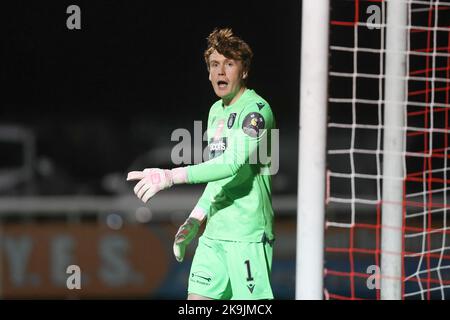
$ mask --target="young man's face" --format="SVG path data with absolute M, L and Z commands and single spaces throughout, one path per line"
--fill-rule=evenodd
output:
M 221 98 L 225 101 L 231 102 L 243 85 L 242 79 L 245 75 L 243 71 L 242 61 L 240 61 L 227 58 L 215 50 L 209 57 L 209 79 L 217 96 Z

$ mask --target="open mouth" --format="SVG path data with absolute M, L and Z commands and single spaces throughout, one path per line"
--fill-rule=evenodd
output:
M 228 82 L 221 80 L 220 79 L 217 83 L 218 87 L 221 89 L 225 89 L 227 87 L 228 83 Z

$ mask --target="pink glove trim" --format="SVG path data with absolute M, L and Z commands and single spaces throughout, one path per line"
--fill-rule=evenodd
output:
M 192 210 L 192 211 L 189 216 L 190 217 L 194 218 L 202 222 L 206 216 L 206 212 L 201 208 L 197 206 Z
M 177 168 L 170 170 L 172 175 L 172 179 L 174 184 L 183 184 L 187 183 L 188 177 L 187 171 L 187 167 L 180 167 L 178 168 Z

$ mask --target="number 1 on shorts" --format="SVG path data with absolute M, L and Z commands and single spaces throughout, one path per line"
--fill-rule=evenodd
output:
M 246 260 L 245 263 L 247 267 L 247 272 L 248 276 L 246 280 L 248 281 L 252 281 L 254 280 L 251 274 L 250 263 L 250 261 L 248 260 Z

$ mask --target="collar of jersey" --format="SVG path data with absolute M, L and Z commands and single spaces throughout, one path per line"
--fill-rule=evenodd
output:
M 229 112 L 237 110 L 241 104 L 245 99 L 245 97 L 249 95 L 254 90 L 246 88 L 244 92 L 239 98 L 239 99 L 232 104 L 229 105 L 225 107 L 224 106 L 222 101 L 222 107 L 224 112 L 229 113 Z

